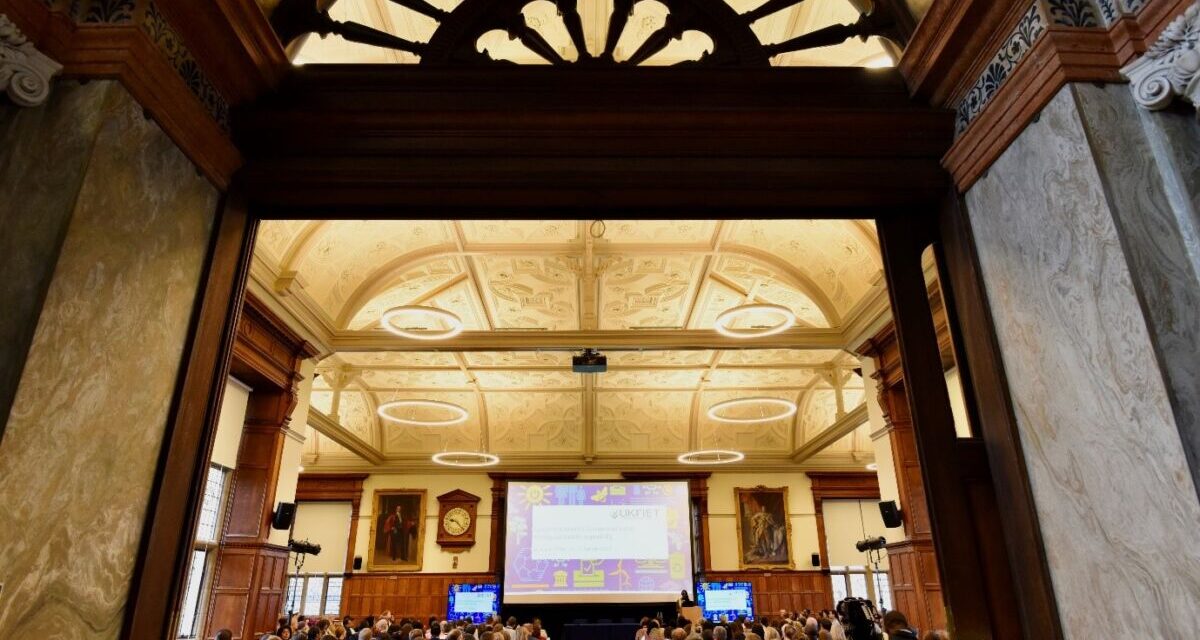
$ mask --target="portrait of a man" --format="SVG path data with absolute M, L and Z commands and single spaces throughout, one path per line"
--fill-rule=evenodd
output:
M 422 565 L 425 504 L 425 492 L 421 490 L 377 490 L 375 495 L 368 569 L 374 571 L 419 571 Z
M 742 568 L 792 568 L 790 526 L 787 510 L 787 488 L 767 488 L 762 486 L 751 488 L 736 488 L 736 495 L 739 555 L 739 563 Z

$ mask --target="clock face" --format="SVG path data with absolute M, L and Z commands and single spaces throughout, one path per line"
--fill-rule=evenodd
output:
M 442 525 L 444 530 L 449 534 L 453 536 L 458 536 L 464 534 L 469 528 L 471 521 L 471 517 L 468 511 L 460 507 L 455 507 L 444 514 Z

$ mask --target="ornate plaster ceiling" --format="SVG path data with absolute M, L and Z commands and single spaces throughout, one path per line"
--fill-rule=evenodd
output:
M 306 467 L 361 468 L 363 446 L 375 451 L 385 467 L 411 468 L 439 450 L 484 448 L 501 455 L 511 468 L 577 468 L 582 465 L 661 468 L 686 449 L 734 446 L 763 464 L 784 465 L 806 443 L 852 412 L 865 398 L 857 360 L 846 352 L 888 313 L 873 225 L 858 221 L 557 221 L 268 221 L 261 224 L 251 283 L 304 328 L 323 351 L 311 407 L 327 418 L 306 444 Z M 782 304 L 794 310 L 801 322 L 782 341 L 797 348 L 759 348 L 712 331 L 715 315 L 749 300 Z M 426 304 L 454 311 L 469 331 L 447 342 L 427 343 L 395 337 L 377 328 L 380 314 L 390 306 Z M 390 400 L 419 398 L 452 402 L 469 410 L 468 421 L 448 428 L 402 426 L 378 419 L 375 408 Z M 709 406 L 724 399 L 764 395 L 789 399 L 800 407 L 795 417 L 748 427 L 715 423 L 705 416 Z M 850 433 L 805 462 L 810 466 L 858 468 L 872 457 L 869 438 Z M 610 371 L 597 376 L 571 373 L 569 348 L 592 346 L 591 340 L 606 340 Z M 552 338 L 560 346 L 538 350 L 529 344 Z
M 764 44 L 778 43 L 830 25 L 854 23 L 860 13 L 849 0 L 808 0 L 760 19 L 751 26 L 755 34 Z M 411 41 L 427 42 L 437 27 L 436 21 L 388 0 L 338 0 L 331 9 L 331 17 L 341 21 L 353 21 Z M 310 37 L 300 49 L 296 58 L 296 63 L 416 63 L 420 57 L 410 53 L 361 45 L 332 36 L 327 38 Z M 855 39 L 833 46 L 778 55 L 771 62 L 778 66 L 858 66 L 877 63 L 887 57 L 880 43 L 873 38 L 865 42 Z M 560 55 L 569 60 L 575 59 L 576 51 L 552 1 L 531 1 L 523 12 L 526 24 L 541 34 Z M 668 11 L 665 5 L 655 0 L 638 2 L 618 45 L 615 57 L 621 61 L 634 51 L 653 32 L 662 26 Z M 580 9 L 587 48 L 594 53 L 603 48 L 613 4 L 612 0 L 581 0 Z M 707 36 L 694 31 L 648 60 L 647 64 L 673 64 L 680 61 L 696 59 L 713 44 Z M 496 58 L 528 64 L 544 63 L 543 59 L 500 32 L 485 34 L 478 44 Z M 762 5 L 764 0 L 725 0 L 740 14 Z M 430 4 L 447 11 L 457 6 L 461 0 L 430 0 Z

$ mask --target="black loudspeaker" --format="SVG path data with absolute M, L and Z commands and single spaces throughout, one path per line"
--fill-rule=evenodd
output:
M 816 567 L 820 567 L 820 557 L 818 553 L 811 553 L 811 566 Z
M 272 528 L 279 530 L 289 530 L 293 524 L 296 512 L 296 503 L 281 502 L 277 506 L 272 519 Z
M 902 526 L 902 514 L 895 501 L 883 501 L 879 502 L 880 513 L 885 527 L 890 528 L 896 528 Z
M 356 556 L 353 560 L 353 570 L 361 570 L 362 568 L 363 560 L 361 556 Z

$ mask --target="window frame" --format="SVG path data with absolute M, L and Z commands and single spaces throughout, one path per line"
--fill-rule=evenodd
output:
M 231 491 L 232 470 L 222 465 L 210 462 L 205 478 L 205 489 L 207 490 L 214 473 L 218 473 L 221 480 L 220 496 L 215 510 L 216 518 L 211 539 L 203 539 L 198 536 L 203 522 L 199 518 L 193 535 L 191 549 L 192 555 L 185 578 L 185 588 L 174 636 L 178 640 L 198 640 L 202 635 L 201 625 L 206 616 L 209 602 L 205 595 L 209 590 L 216 566 L 217 558 L 226 518 L 226 511 Z M 185 620 L 185 612 L 188 607 L 186 588 L 196 568 L 200 569 L 200 579 L 197 589 L 191 630 L 186 634 L 182 628 Z M 197 568 L 195 561 L 195 552 L 204 552 L 204 561 Z

